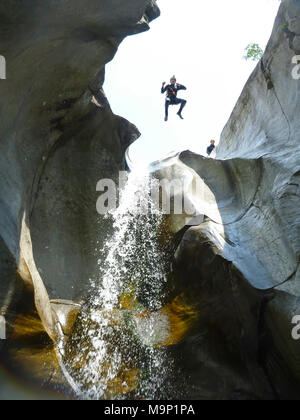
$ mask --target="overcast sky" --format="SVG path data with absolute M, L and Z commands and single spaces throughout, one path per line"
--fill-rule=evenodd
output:
M 106 79 L 104 87 L 114 113 L 123 116 L 136 125 L 142 134 L 141 138 L 131 147 L 131 156 L 137 162 L 157 160 L 169 152 L 189 149 L 202 155 L 213 137 L 218 143 L 220 135 L 247 80 L 257 63 L 243 60 L 245 47 L 250 43 L 258 43 L 263 49 L 269 40 L 276 15 L 280 4 L 278 0 L 157 0 L 161 11 L 161 17 L 151 23 L 151 30 L 142 34 L 125 38 L 114 60 L 106 66 Z M 176 114 L 177 109 L 171 106 L 169 122 L 164 122 L 164 105 L 165 97 L 160 92 L 162 81 L 168 82 L 174 73 L 178 81 L 189 89 L 184 92 L 179 92 L 178 96 L 187 99 L 188 103 L 183 113 L 185 120 L 181 121 Z

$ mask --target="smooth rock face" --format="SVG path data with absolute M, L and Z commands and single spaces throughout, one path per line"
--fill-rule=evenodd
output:
M 51 308 L 47 294 L 56 299 L 78 299 L 89 279 L 97 275 L 97 259 L 95 248 L 109 229 L 101 220 L 96 211 L 96 183 L 103 178 L 117 178 L 118 171 L 125 168 L 124 155 L 126 149 L 139 135 L 138 130 L 131 124 L 112 113 L 102 88 L 104 77 L 104 67 L 114 56 L 120 43 L 125 36 L 135 34 L 149 29 L 148 22 L 160 14 L 154 0 L 112 0 L 62 1 L 9 0 L 0 4 L 0 54 L 5 57 L 7 65 L 7 79 L 0 81 L 1 102 L 0 107 L 0 220 L 1 258 L 4 264 L 0 271 L 6 270 L 6 261 L 12 260 L 14 270 L 17 266 L 23 279 L 34 283 L 39 314 L 47 325 L 46 330 L 53 338 L 55 334 L 50 312 Z M 6 294 L 8 278 L 1 276 L 0 291 Z
M 261 192 L 262 180 L 265 173 L 264 163 L 262 159 L 239 159 L 217 160 L 207 159 L 190 152 L 183 152 L 180 156 L 178 161 L 168 168 L 160 170 L 156 177 L 165 178 L 171 182 L 175 179 L 182 179 L 186 185 L 185 192 L 185 201 L 188 205 L 189 213 L 195 216 L 187 218 L 187 214 L 177 215 L 171 215 L 172 225 L 179 231 L 185 224 L 194 225 L 193 220 L 198 218 L 201 214 L 210 220 L 209 228 L 206 233 L 217 244 L 221 254 L 228 260 L 232 261 L 254 287 L 265 290 L 278 285 L 282 283 L 296 272 L 298 263 L 296 256 L 291 245 L 282 233 L 282 228 L 278 221 L 278 216 L 272 207 L 272 197 L 267 202 L 268 190 Z M 259 200 L 260 196 L 264 198 L 266 208 L 264 212 L 260 211 L 262 204 Z M 264 236 L 261 232 L 266 232 Z
M 300 2 L 296 0 L 286 0 L 281 4 L 270 41 L 262 59 L 248 81 L 222 134 L 215 160 L 207 159 L 190 152 L 182 152 L 177 163 L 173 161 L 169 170 L 161 169 L 159 176 L 172 180 L 172 174 L 183 173 L 183 177 L 192 177 L 189 185 L 198 182 L 201 187 L 199 192 L 187 187 L 187 201 L 194 204 L 194 216 L 203 214 L 205 222 L 186 231 L 175 257 L 182 267 L 186 267 L 200 281 L 205 270 L 201 253 L 205 253 L 205 245 L 214 247 L 219 256 L 232 263 L 242 274 L 252 288 L 264 294 L 271 289 L 273 294 L 264 302 L 257 320 L 259 327 L 258 336 L 263 338 L 259 343 L 260 363 L 275 393 L 275 398 L 300 398 L 300 383 L 299 366 L 300 342 L 292 338 L 292 317 L 300 313 L 300 272 L 299 268 L 300 246 L 300 86 L 295 56 L 300 54 L 298 39 L 300 27 Z M 182 214 L 181 223 L 176 225 L 181 229 L 187 216 Z M 246 299 L 251 287 L 248 292 L 244 289 L 240 300 Z M 243 316 L 244 308 L 240 307 L 239 316 Z M 231 316 L 231 310 L 228 306 L 226 316 Z M 212 310 L 218 310 L 220 302 Z
M 291 338 L 292 317 L 300 312 L 300 224 L 299 187 L 300 183 L 299 144 L 300 133 L 299 106 L 299 81 L 296 77 L 294 56 L 300 54 L 300 4 L 298 0 L 287 0 L 282 3 L 265 55 L 250 78 L 223 132 L 215 162 L 185 151 L 178 161 L 156 175 L 161 178 L 185 177 L 188 182 L 188 212 L 173 219 L 172 230 L 179 231 L 187 224 L 200 224 L 187 230 L 176 252 L 174 266 L 180 284 L 191 283 L 200 291 L 203 314 L 195 334 L 181 344 L 190 355 L 185 365 L 198 384 L 193 397 L 233 399 L 254 398 L 300 398 L 299 343 Z M 6 0 L 0 4 L 0 54 L 6 57 L 8 79 L 0 81 L 0 125 L 0 315 L 5 314 L 13 301 L 20 278 L 35 289 L 35 304 L 48 335 L 55 341 L 59 333 L 58 324 L 68 336 L 80 306 L 63 299 L 80 299 L 90 279 L 98 274 L 96 246 L 111 229 L 96 213 L 96 182 L 102 178 L 116 178 L 119 170 L 124 168 L 124 151 L 140 134 L 132 124 L 113 114 L 102 89 L 105 64 L 112 59 L 123 37 L 149 29 L 148 21 L 159 15 L 155 0 L 109 0 L 66 1 Z M 200 194 L 193 189 L 195 180 L 200 183 Z
M 294 283 L 293 292 L 296 296 L 300 296 L 300 290 L 295 281 L 297 269 L 299 265 L 300 245 L 300 186 L 300 150 L 299 146 L 300 130 L 300 122 L 299 118 L 300 106 L 299 96 L 300 92 L 300 81 L 293 78 L 293 58 L 300 52 L 293 46 L 293 41 L 299 33 L 300 23 L 300 5 L 298 0 L 292 0 L 283 2 L 276 20 L 272 35 L 263 58 L 250 78 L 238 102 L 228 123 L 223 132 L 220 144 L 217 150 L 217 159 L 237 158 L 262 158 L 263 172 L 258 191 L 253 204 L 252 214 L 247 215 L 248 219 L 252 219 L 256 226 L 249 242 L 250 247 L 255 237 L 261 238 L 261 260 L 265 264 L 273 264 L 277 267 L 281 266 L 289 269 L 281 273 L 274 285 L 288 281 L 285 285 L 291 293 L 291 287 Z M 265 252 L 266 248 L 272 252 L 266 257 Z
M 192 290 L 199 300 L 199 320 L 190 337 L 180 346 L 185 355 L 185 368 L 191 377 L 193 385 L 189 398 L 204 399 L 274 399 L 275 396 L 263 368 L 259 363 L 260 339 L 260 318 L 263 307 L 270 297 L 270 293 L 263 292 L 253 289 L 233 264 L 225 260 L 220 255 L 216 246 L 206 235 L 209 228 L 209 221 L 198 227 L 193 227 L 188 230 L 178 248 L 175 256 L 174 271 L 177 282 L 183 290 Z
M 63 333 L 65 336 L 69 336 L 72 331 L 78 315 L 81 309 L 81 304 L 75 304 L 74 302 L 65 300 L 53 300 L 49 302 L 55 312 Z
M 263 58 L 249 79 L 222 134 L 220 143 L 217 149 L 217 160 L 207 159 L 190 152 L 182 152 L 178 162 L 173 162 L 171 168 L 161 170 L 159 176 L 172 180 L 174 176 L 191 177 L 190 184 L 200 182 L 200 193 L 187 188 L 187 199 L 194 205 L 194 215 L 202 214 L 210 220 L 209 233 L 225 258 L 232 261 L 254 287 L 261 289 L 268 289 L 272 287 L 288 288 L 289 292 L 300 297 L 300 289 L 297 283 L 300 251 L 300 208 L 299 203 L 300 189 L 300 151 L 299 147 L 300 129 L 300 103 L 299 99 L 300 81 L 293 78 L 293 66 L 292 61 L 298 51 L 293 48 L 293 43 L 300 19 L 299 1 L 283 1 L 277 17 L 272 35 Z

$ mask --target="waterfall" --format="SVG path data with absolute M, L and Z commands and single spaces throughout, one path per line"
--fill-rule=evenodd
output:
M 162 223 L 162 213 L 150 196 L 154 181 L 147 171 L 134 170 L 128 175 L 128 180 L 120 195 L 119 207 L 109 213 L 108 217 L 113 221 L 113 235 L 107 238 L 99 257 L 99 280 L 92 283 L 90 299 L 80 315 L 74 332 L 64 350 L 64 361 L 65 369 L 79 397 L 91 399 L 110 399 L 133 398 L 151 399 L 165 397 L 164 390 L 167 386 L 167 378 L 171 376 L 172 361 L 163 345 L 168 339 L 170 329 L 168 317 L 161 309 L 163 304 L 163 290 L 167 280 L 166 257 L 159 241 L 158 233 Z

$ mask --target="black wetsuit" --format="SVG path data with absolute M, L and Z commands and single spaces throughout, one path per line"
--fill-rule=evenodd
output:
M 177 98 L 177 92 L 180 90 L 186 90 L 186 87 L 182 85 L 172 84 L 170 84 L 166 86 L 162 86 L 161 92 L 163 95 L 166 91 L 168 93 L 167 94 L 165 106 L 165 113 L 166 119 L 168 116 L 168 109 L 170 105 L 177 105 L 181 104 L 180 110 L 179 110 L 178 114 L 182 114 L 181 113 L 187 102 L 186 100 Z
M 209 157 L 215 148 L 215 145 L 211 144 L 207 149 L 207 154 Z

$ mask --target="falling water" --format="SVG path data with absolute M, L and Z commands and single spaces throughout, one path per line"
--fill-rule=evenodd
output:
M 168 317 L 162 310 L 163 291 L 167 278 L 166 259 L 159 242 L 158 234 L 162 221 L 162 214 L 151 198 L 151 187 L 154 181 L 148 173 L 133 170 L 129 175 L 127 184 L 121 193 L 119 207 L 108 215 L 113 221 L 113 235 L 109 237 L 100 253 L 99 264 L 100 273 L 99 281 L 93 282 L 91 289 L 91 297 L 78 319 L 74 334 L 66 345 L 64 361 L 68 375 L 74 386 L 79 397 L 93 399 L 144 398 L 142 399 L 164 398 L 168 379 L 172 374 L 172 362 L 164 346 L 168 339 L 170 332 Z

